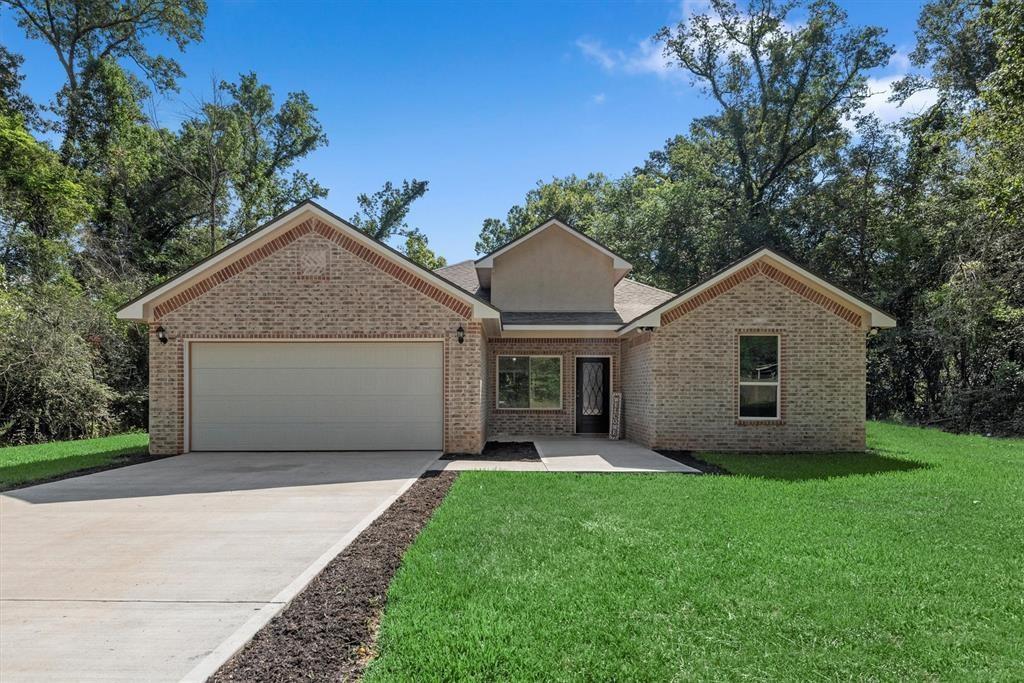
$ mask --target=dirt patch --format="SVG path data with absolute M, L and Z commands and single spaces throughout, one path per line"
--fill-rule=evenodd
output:
M 250 642 L 219 669 L 209 681 L 344 681 L 358 679 L 372 654 L 377 626 L 385 601 L 386 592 L 406 550 L 430 518 L 449 490 L 458 473 L 446 472 L 427 472 L 334 559 L 325 568 L 285 609 L 260 630 Z
M 174 457 L 174 455 L 151 455 L 144 450 L 138 453 L 131 453 L 119 456 L 105 464 L 67 472 L 51 476 L 11 485 L 0 484 L 0 492 L 5 492 L 87 475 L 118 468 Z
M 491 441 L 486 443 L 481 454 L 446 454 L 440 459 L 449 460 L 483 461 L 498 462 L 541 462 L 541 458 L 533 443 L 529 441 L 517 442 L 503 442 Z
M 706 474 L 730 475 L 729 471 L 719 466 L 694 457 L 692 451 L 653 449 L 658 453 L 670 459 L 697 469 Z

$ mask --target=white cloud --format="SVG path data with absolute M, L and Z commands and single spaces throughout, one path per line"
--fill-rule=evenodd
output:
M 600 42 L 581 38 L 576 41 L 576 45 L 584 56 L 597 63 L 606 70 L 613 70 L 617 64 L 618 60 L 618 55 L 614 54 L 603 47 Z
M 593 104 L 600 105 L 605 103 L 606 99 L 606 94 L 602 92 L 596 94 L 591 97 L 591 101 Z
M 629 51 L 605 47 L 600 41 L 583 38 L 576 40 L 577 47 L 584 56 L 600 66 L 604 70 L 611 73 L 642 74 L 653 74 L 661 78 L 665 78 L 674 75 L 677 71 L 664 55 L 660 45 L 651 40 L 640 41 L 634 48 Z
M 896 102 L 889 101 L 894 83 L 903 78 L 904 74 L 896 74 L 887 76 L 868 78 L 867 83 L 870 94 L 866 100 L 860 113 L 865 114 L 872 113 L 884 123 L 893 123 L 903 118 L 921 113 L 937 101 L 937 93 L 933 90 L 919 91 L 910 97 L 901 105 Z M 848 122 L 848 126 L 852 128 L 852 122 Z

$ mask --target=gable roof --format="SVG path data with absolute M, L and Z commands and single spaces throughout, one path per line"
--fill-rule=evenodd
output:
M 118 319 L 145 321 L 145 306 L 159 301 L 187 283 L 215 272 L 255 243 L 266 240 L 289 225 L 295 219 L 305 214 L 315 217 L 327 225 L 339 231 L 352 240 L 377 253 L 391 263 L 409 271 L 451 296 L 471 306 L 473 316 L 479 318 L 499 318 L 499 312 L 488 301 L 477 296 L 437 273 L 421 266 L 391 247 L 364 234 L 347 221 L 332 213 L 311 200 L 306 200 L 217 251 L 178 274 L 147 290 L 134 299 L 124 304 L 117 312 Z
M 613 293 L 614 312 L 544 312 L 528 313 L 503 311 L 501 315 L 503 324 L 588 325 L 613 325 L 612 330 L 675 296 L 673 292 L 659 289 L 624 277 L 614 286 Z M 474 261 L 467 260 L 437 269 L 435 272 L 482 299 L 490 301 L 490 289 L 481 286 Z
M 556 219 L 552 218 L 498 248 L 475 261 L 476 268 L 493 268 L 493 259 L 549 229 L 556 228 L 564 231 L 582 241 L 613 260 L 613 270 L 627 272 L 632 269 L 632 265 L 597 241 L 580 231 Z
M 896 319 L 853 294 L 831 283 L 788 258 L 769 248 L 762 248 L 724 268 L 703 281 L 694 285 L 656 307 L 638 316 L 619 328 L 619 334 L 625 334 L 638 327 L 659 327 L 662 323 L 662 314 L 668 313 L 680 307 L 716 286 L 732 278 L 763 258 L 768 257 L 774 259 L 812 283 L 819 289 L 828 293 L 829 297 L 840 302 L 845 302 L 868 313 L 871 327 L 886 328 L 896 327 Z
M 460 262 L 435 269 L 434 272 L 474 295 L 489 301 L 490 297 L 490 290 L 481 286 L 473 260 L 466 260 Z

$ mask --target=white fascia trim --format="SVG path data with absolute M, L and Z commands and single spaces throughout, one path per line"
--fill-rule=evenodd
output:
M 119 319 L 144 321 L 144 306 L 179 286 L 186 280 L 195 278 L 216 268 L 255 241 L 268 238 L 283 225 L 306 213 L 310 213 L 403 268 L 409 268 L 409 264 L 384 248 L 376 241 L 341 221 L 315 204 L 310 203 L 295 211 L 289 211 L 264 228 L 239 241 L 213 258 L 173 278 L 145 296 L 118 310 L 116 315 Z M 448 283 L 426 269 L 414 271 L 419 276 L 451 295 L 473 306 L 473 317 L 481 319 L 490 318 L 500 318 L 499 310 L 487 305 Z
M 492 253 L 475 263 L 475 268 L 493 268 L 493 259 L 525 241 L 541 233 L 551 227 L 558 227 L 604 254 L 613 260 L 613 270 L 632 270 L 631 264 L 585 235 L 567 226 L 556 219 L 553 219 L 506 245 L 497 251 Z
M 611 324 L 579 325 L 553 325 L 531 324 L 509 324 L 501 326 L 503 330 L 512 331 L 612 331 L 618 330 L 619 325 Z
M 622 328 L 619 332 L 620 337 L 640 327 L 660 327 L 661 313 L 682 304 L 759 259 L 766 256 L 779 261 L 840 299 L 867 311 L 870 315 L 870 327 L 891 328 L 896 326 L 896 320 L 879 310 L 859 300 L 768 249 L 762 249 L 737 264 L 713 277 L 692 290 L 677 298 L 670 299 Z

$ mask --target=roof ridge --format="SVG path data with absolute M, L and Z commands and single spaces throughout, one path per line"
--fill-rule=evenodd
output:
M 622 278 L 622 279 L 655 291 L 673 296 L 676 296 L 676 293 L 671 291 L 655 287 L 629 277 Z
M 472 259 L 467 259 L 454 263 L 448 264 L 434 269 L 434 272 L 458 266 L 475 263 Z

